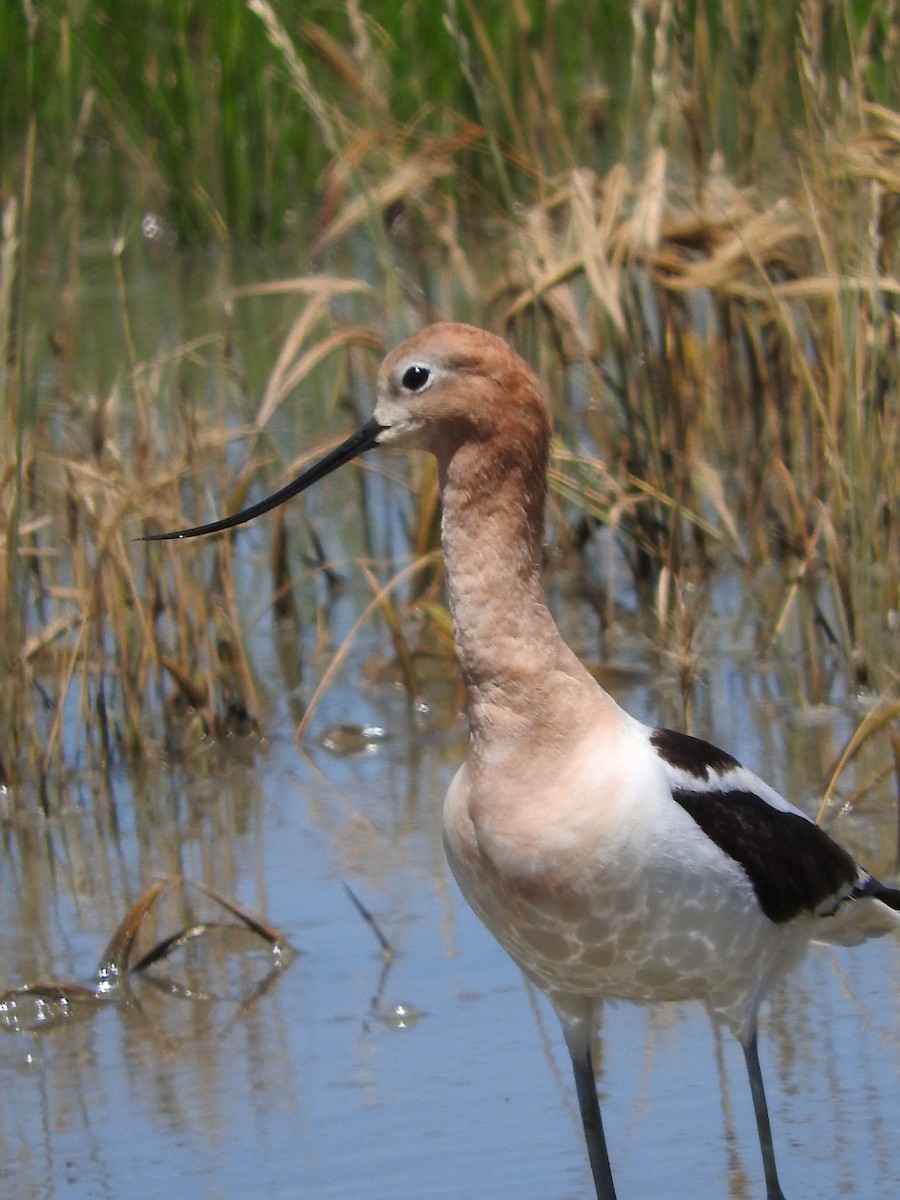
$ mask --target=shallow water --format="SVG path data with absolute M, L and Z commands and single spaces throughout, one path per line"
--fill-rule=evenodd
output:
M 47 814 L 35 795 L 0 796 L 0 988 L 36 981 L 86 981 L 127 906 L 160 874 L 202 881 L 263 915 L 284 932 L 299 956 L 257 995 L 262 954 L 206 966 L 228 981 L 226 1000 L 189 999 L 134 981 L 132 1003 L 107 1003 L 33 1033 L 0 1029 L 0 1176 L 4 1195 L 155 1199 L 420 1197 L 568 1200 L 593 1194 L 567 1061 L 553 1015 L 466 908 L 448 874 L 440 839 L 440 803 L 465 744 L 452 678 L 426 685 L 427 712 L 410 712 L 402 693 L 367 669 L 374 649 L 390 657 L 388 640 L 374 623 L 367 627 L 298 746 L 293 725 L 329 660 L 310 615 L 314 581 L 298 569 L 298 591 L 306 595 L 301 663 L 292 664 L 260 598 L 250 647 L 268 704 L 265 741 L 236 737 L 188 759 L 102 780 L 78 772 L 55 788 Z M 763 1009 L 761 1049 L 784 1188 L 790 1199 L 863 1196 L 888 1200 L 899 1188 L 900 940 L 885 940 L 852 950 L 815 949 Z M 762 1197 L 764 1186 L 740 1049 L 692 1005 L 646 1010 L 623 1005 L 604 1012 L 598 1078 L 619 1197 Z M 812 813 L 839 750 L 873 698 L 845 699 L 839 676 L 815 710 L 787 698 L 791 665 L 756 662 L 755 617 L 739 580 L 718 579 L 704 617 L 691 731 L 723 744 Z M 607 630 L 564 580 L 552 596 L 567 635 L 626 707 L 644 720 L 681 724 L 680 699 L 664 655 L 652 653 L 629 615 L 635 598 L 618 595 L 617 626 Z M 878 804 L 833 815 L 828 826 L 874 869 L 890 871 L 896 858 L 896 812 L 884 787 Z M 140 307 L 152 311 L 136 331 L 152 353 L 158 341 L 186 342 L 204 323 L 177 283 L 152 278 Z M 305 503 L 331 555 L 348 556 L 349 489 L 329 481 Z M 379 553 L 404 552 L 396 515 L 401 498 L 367 470 L 367 507 Z M 324 613 L 330 648 L 338 646 L 371 595 L 348 569 L 349 586 Z M 288 320 L 258 314 L 255 360 L 247 363 L 248 396 L 259 392 Z M 152 941 L 211 913 L 195 894 L 176 891 L 154 915 Z M 251 590 L 266 570 L 264 534 L 248 530 L 237 542 L 237 580 Z M 395 950 L 390 965 L 343 886 L 347 882 Z M 385 737 L 357 747 L 341 725 L 383 728 Z M 92 311 L 97 336 L 116 340 L 114 297 L 108 320 Z M 101 393 L 121 368 L 106 361 L 95 368 Z M 303 439 L 285 414 L 272 433 Z
M 369 647 L 363 641 L 342 682 L 329 694 L 303 747 L 294 745 L 286 703 L 272 717 L 273 736 L 265 744 L 242 738 L 212 754 L 201 772 L 161 767 L 139 782 L 119 779 L 106 794 L 74 783 L 52 817 L 12 816 L 4 824 L 2 983 L 87 977 L 125 907 L 158 871 L 203 880 L 279 925 L 300 955 L 251 1002 L 192 1002 L 135 984 L 135 1004 L 105 1004 L 90 1018 L 68 1020 L 42 1034 L 6 1033 L 0 1059 L 2 1169 L 5 1194 L 32 1197 L 403 1197 L 575 1198 L 592 1194 L 567 1063 L 553 1016 L 466 908 L 449 877 L 440 843 L 439 802 L 463 748 L 463 728 L 444 685 L 434 690 L 430 716 L 411 715 L 397 689 L 359 678 Z M 892 1196 L 900 1182 L 898 993 L 900 946 L 889 938 L 854 950 L 816 949 L 763 1010 L 762 1051 L 785 1190 L 788 1197 Z M 761 1172 L 741 1054 L 727 1035 L 719 1039 L 698 1007 L 643 1010 L 622 1004 L 603 1014 L 599 1082 L 619 1193 L 628 1196 L 762 1196 Z M 793 723 L 767 693 L 767 680 L 728 663 L 709 675 L 699 722 L 805 802 L 814 797 L 822 752 L 837 738 L 845 718 L 835 710 L 815 727 Z M 338 720 L 379 725 L 388 735 L 367 751 L 337 755 L 318 744 Z M 642 717 L 666 705 L 660 693 L 638 677 L 618 687 L 619 698 Z M 394 962 L 385 969 L 375 938 L 341 883 L 348 882 L 395 948 Z M 858 819 L 837 822 L 840 835 L 880 840 L 885 831 Z M 162 927 L 177 928 L 176 914 L 159 914 Z

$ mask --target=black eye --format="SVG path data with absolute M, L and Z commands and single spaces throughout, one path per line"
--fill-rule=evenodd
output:
M 405 370 L 401 381 L 405 390 L 412 392 L 419 392 L 426 386 L 430 379 L 431 375 L 431 371 L 427 367 L 420 365 L 412 365 Z

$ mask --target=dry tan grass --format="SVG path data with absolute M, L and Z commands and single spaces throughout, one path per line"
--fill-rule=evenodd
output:
M 317 274 L 258 285 L 256 294 L 292 294 L 298 306 L 250 419 L 226 429 L 222 412 L 185 412 L 177 430 L 159 427 L 163 364 L 137 360 L 119 256 L 127 370 L 135 411 L 126 418 L 116 396 L 72 398 L 84 415 L 77 437 L 25 419 L 15 403 L 17 208 L 6 203 L 0 249 L 0 387 L 6 426 L 0 462 L 0 621 L 7 682 L 0 705 L 7 740 L 0 749 L 0 776 L 58 771 L 76 759 L 96 766 L 165 746 L 183 753 L 212 733 L 257 727 L 266 703 L 245 644 L 249 617 L 236 585 L 231 545 L 142 547 L 128 541 L 134 531 L 191 524 L 240 506 L 279 454 L 272 436 L 288 395 L 328 367 L 334 410 L 345 384 L 396 330 L 438 316 L 466 316 L 510 334 L 548 380 L 564 437 L 576 432 L 567 390 L 577 369 L 584 431 L 603 454 L 557 452 L 552 480 L 562 520 L 575 509 L 616 531 L 686 696 L 696 667 L 697 585 L 722 566 L 739 568 L 759 590 L 761 649 L 776 649 L 788 636 L 804 644 L 810 672 L 798 695 L 816 702 L 827 686 L 822 661 L 838 654 L 854 685 L 897 689 L 896 621 L 900 598 L 900 408 L 898 404 L 900 116 L 854 97 L 835 115 L 821 84 L 815 6 L 807 6 L 804 48 L 811 135 L 796 171 L 781 189 L 738 187 L 715 155 L 706 156 L 676 40 L 678 15 L 670 5 L 657 24 L 645 104 L 651 131 L 642 167 L 617 163 L 603 173 L 583 165 L 551 173 L 503 87 L 497 97 L 512 139 L 503 146 L 489 128 L 448 113 L 441 137 L 389 119 L 384 112 L 377 49 L 356 5 L 352 46 L 339 46 L 310 25 L 302 35 L 368 105 L 372 120 L 350 130 L 318 94 L 269 4 L 253 3 L 334 153 L 319 210 L 314 254 L 334 254 L 363 234 L 376 249 L 384 278 L 378 284 Z M 436 561 L 438 496 L 433 472 L 419 465 L 412 480 L 420 502 L 409 540 L 414 563 L 385 585 L 367 575 L 374 597 L 362 619 L 381 613 L 407 688 L 415 689 L 417 654 L 449 647 Z M 488 232 L 468 229 L 451 187 L 459 160 L 476 146 L 498 160 L 498 194 L 485 198 Z M 271 604 L 295 625 L 300 619 L 289 599 L 295 576 L 281 524 L 272 555 Z M 477 50 L 489 80 L 503 77 L 474 8 L 474 44 L 457 28 L 459 50 L 470 70 Z M 335 318 L 336 301 L 368 296 L 379 328 Z M 530 204 L 512 202 L 508 171 L 534 180 Z M 209 334 L 209 346 L 225 361 L 229 329 Z M 673 149 L 686 128 L 693 148 L 687 161 Z M 202 358 L 201 341 L 179 348 L 185 361 Z M 415 581 L 402 602 L 392 588 L 407 576 Z M 225 452 L 237 438 L 244 447 L 239 457 Z

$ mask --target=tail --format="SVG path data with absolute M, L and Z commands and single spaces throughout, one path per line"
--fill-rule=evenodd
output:
M 862 881 L 855 886 L 849 894 L 848 899 L 852 900 L 869 898 L 878 900 L 893 910 L 900 912 L 900 889 L 886 885 L 877 879 L 869 875 L 865 875 Z
M 870 938 L 884 935 L 891 932 L 900 933 L 900 889 L 885 884 L 861 869 L 859 879 L 832 914 L 819 919 L 814 937 L 814 941 L 847 946 L 855 945 Z

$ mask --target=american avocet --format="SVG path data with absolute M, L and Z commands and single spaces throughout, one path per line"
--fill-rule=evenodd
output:
M 155 538 L 186 537 L 228 529 L 275 507 L 358 455 L 376 446 L 424 449 L 438 460 L 443 508 L 442 537 L 458 657 L 467 693 L 470 732 L 467 756 L 452 782 L 444 806 L 444 838 L 450 866 L 468 902 L 525 973 L 550 999 L 559 1017 L 572 1063 L 597 1200 L 614 1200 L 615 1194 L 590 1055 L 595 1011 L 604 996 L 640 1002 L 698 1000 L 737 1036 L 745 1054 L 769 1200 L 783 1200 L 757 1050 L 757 1012 L 772 980 L 797 960 L 810 940 L 850 943 L 900 927 L 900 892 L 877 881 L 813 822 L 723 750 L 679 732 L 645 726 L 622 711 L 566 646 L 546 605 L 540 580 L 550 421 L 539 380 L 502 339 L 472 327 L 444 322 L 424 329 L 389 354 L 379 372 L 375 415 L 358 432 L 279 492 L 233 517 Z

